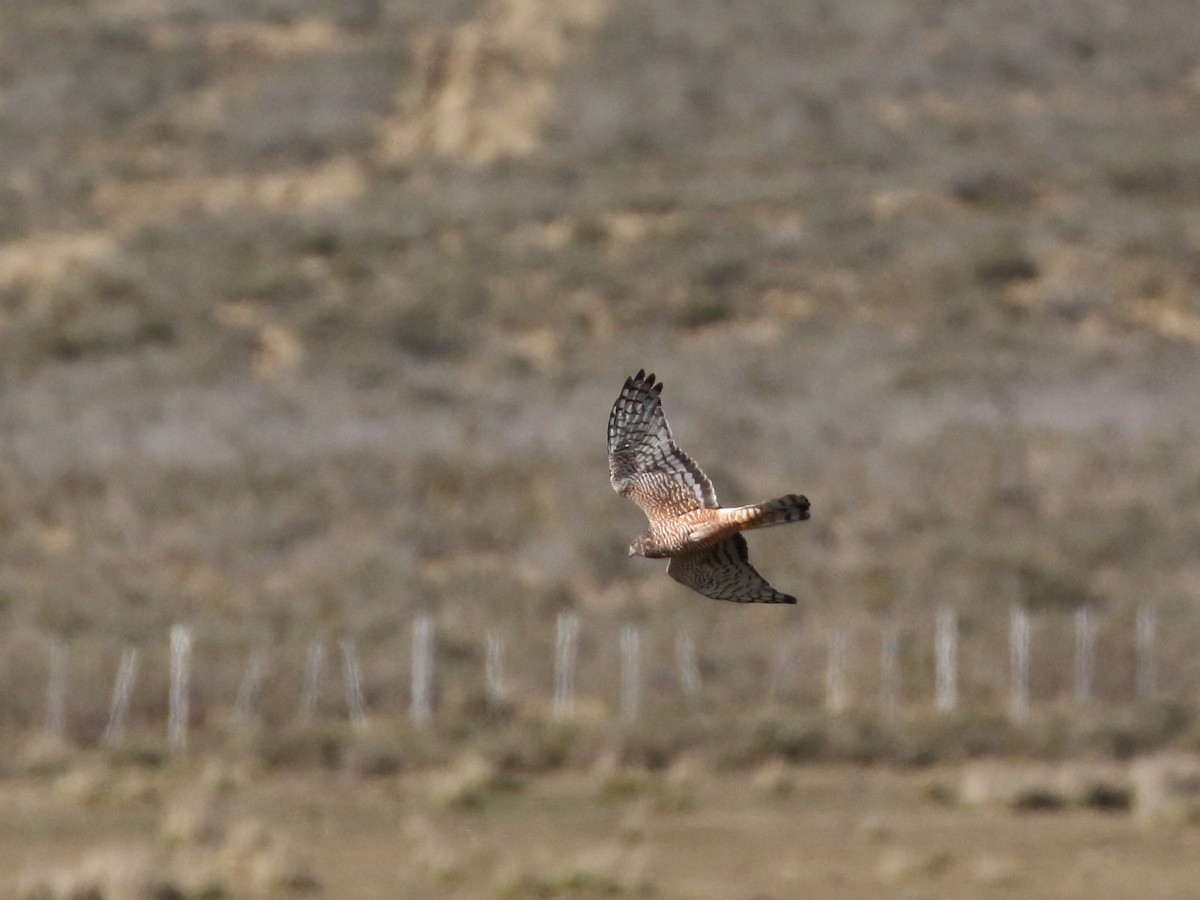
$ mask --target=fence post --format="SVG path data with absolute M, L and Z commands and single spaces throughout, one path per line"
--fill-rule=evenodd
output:
M 307 649 L 304 676 L 299 712 L 300 719 L 310 719 L 315 716 L 319 705 L 320 689 L 320 683 L 324 665 L 326 649 L 324 640 L 318 636 L 310 641 Z
M 253 718 L 254 708 L 262 682 L 266 674 L 267 664 L 266 649 L 260 646 L 253 649 L 248 659 L 246 671 L 238 690 L 234 707 L 234 716 L 243 721 L 248 722 Z
M 883 628 L 881 643 L 881 656 L 880 705 L 882 716 L 886 721 L 893 721 L 896 717 L 899 705 L 899 629 L 895 622 L 889 621 Z
M 569 714 L 573 705 L 577 646 L 580 629 L 579 617 L 574 611 L 559 613 L 556 623 L 555 690 L 553 712 L 554 718 L 561 718 Z
M 108 721 L 101 740 L 106 744 L 111 744 L 123 737 L 126 727 L 132 692 L 138 666 L 139 652 L 136 647 L 125 647 L 122 652 L 115 681 Z
M 826 703 L 828 711 L 835 714 L 843 713 L 848 705 L 848 694 L 846 680 L 847 635 L 844 628 L 838 627 L 830 630 L 827 636 Z
M 1136 623 L 1136 692 L 1139 700 L 1153 699 L 1157 692 L 1157 661 L 1156 654 L 1157 618 L 1155 608 L 1149 604 L 1145 604 L 1138 608 Z
M 504 641 L 502 636 L 494 632 L 489 632 L 486 639 L 485 682 L 485 695 L 488 707 L 492 714 L 498 714 L 504 710 L 506 703 L 506 688 L 504 672 Z
M 622 722 L 628 725 L 634 722 L 638 715 L 641 682 L 640 669 L 640 629 L 634 624 L 624 624 L 620 633 L 621 682 L 620 705 L 620 714 Z
M 1010 658 L 1011 670 L 1010 717 L 1015 721 L 1021 722 L 1028 718 L 1030 706 L 1030 622 L 1028 610 L 1022 606 L 1016 605 L 1011 608 L 1010 619 Z
M 694 641 L 690 631 L 681 625 L 676 631 L 676 658 L 679 671 L 681 687 L 689 710 L 694 716 L 701 712 L 702 696 L 701 674 L 699 669 Z
M 172 751 L 179 752 L 185 751 L 187 746 L 190 697 L 190 671 L 192 640 L 191 630 L 186 626 L 176 624 L 170 630 L 169 640 L 170 646 L 170 686 L 168 732 L 169 746 Z
M 354 639 L 344 638 L 339 641 L 342 659 L 344 687 L 349 717 L 353 727 L 360 728 L 366 724 L 365 699 L 362 686 L 362 674 Z
M 59 638 L 51 638 L 47 644 L 48 658 L 48 668 L 46 722 L 47 731 L 59 739 L 65 735 L 65 720 L 67 661 L 66 648 Z
M 1075 699 L 1081 703 L 1088 703 L 1092 698 L 1094 687 L 1096 624 L 1088 606 L 1080 606 L 1074 613 L 1075 647 Z
M 799 636 L 792 634 L 782 638 L 776 651 L 772 664 L 769 686 L 767 693 L 767 701 L 773 704 L 779 702 L 783 696 L 789 682 L 793 678 L 801 648 Z
M 432 617 L 428 614 L 423 612 L 414 619 L 412 637 L 412 663 L 411 676 L 412 684 L 411 703 L 409 716 L 412 723 L 420 728 L 432 721 L 434 665 L 434 633 Z
M 957 643 L 958 631 L 956 611 L 950 605 L 943 605 L 937 610 L 935 632 L 936 682 L 936 709 L 943 712 L 951 711 L 957 706 Z

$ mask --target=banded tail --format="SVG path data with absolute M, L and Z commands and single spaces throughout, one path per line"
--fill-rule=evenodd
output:
M 761 503 L 730 509 L 727 513 L 745 530 L 767 527 L 806 520 L 810 517 L 810 502 L 805 496 L 790 494 Z

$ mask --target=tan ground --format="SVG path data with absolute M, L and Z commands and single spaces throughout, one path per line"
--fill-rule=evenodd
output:
M 435 773 L 366 781 L 334 775 L 294 774 L 243 779 L 235 773 L 199 775 L 199 766 L 164 774 L 132 791 L 110 782 L 104 791 L 78 787 L 82 780 L 8 780 L 0 788 L 0 896 L 14 896 L 20 879 L 41 867 L 80 868 L 97 848 L 173 847 L 172 853 L 220 841 L 180 813 L 202 781 L 215 801 L 211 830 L 245 831 L 244 820 L 257 820 L 271 839 L 291 846 L 287 867 L 316 879 L 315 895 L 341 898 L 638 896 L 682 898 L 885 897 L 969 897 L 1141 898 L 1190 896 L 1200 881 L 1200 829 L 1140 829 L 1128 814 L 1087 811 L 1028 813 L 956 807 L 939 798 L 936 786 L 955 782 L 952 769 L 916 773 L 844 766 L 778 770 L 766 778 L 687 770 L 670 775 L 561 773 L 472 797 L 440 793 Z M 251 889 L 231 880 L 225 885 L 234 897 Z

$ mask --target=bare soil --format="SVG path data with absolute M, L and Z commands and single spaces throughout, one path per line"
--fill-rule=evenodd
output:
M 901 772 L 870 767 L 816 766 L 787 771 L 788 791 L 764 794 L 748 776 L 696 772 L 686 776 L 644 776 L 622 790 L 605 789 L 595 775 L 570 773 L 535 779 L 462 810 L 430 801 L 426 775 L 363 782 L 330 776 L 288 775 L 254 778 L 223 790 L 222 821 L 257 820 L 295 849 L 318 895 L 350 900 L 407 896 L 460 898 L 621 896 L 677 898 L 894 897 L 1010 897 L 1107 898 L 1188 896 L 1200 873 L 1200 832 L 1193 829 L 1139 828 L 1127 814 L 1086 810 L 1031 812 L 959 808 L 938 797 L 937 786 L 955 782 L 953 769 Z M 164 843 L 157 800 L 123 805 L 65 797 L 45 782 L 24 780 L 0 785 L 0 892 L 13 897 L 18 877 L 44 865 L 69 867 L 97 846 L 134 847 Z M 162 797 L 183 788 L 184 778 L 161 782 Z

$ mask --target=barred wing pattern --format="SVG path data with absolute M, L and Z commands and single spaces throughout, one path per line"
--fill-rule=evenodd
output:
M 654 375 L 639 369 L 638 374 L 627 379 L 611 411 L 608 424 L 608 445 L 610 477 L 614 490 L 633 499 L 651 520 L 660 515 L 679 515 L 698 508 L 718 508 L 713 485 L 697 464 L 676 446 L 661 406 L 662 382 L 656 383 Z
M 796 604 L 797 599 L 774 589 L 748 561 L 748 546 L 742 534 L 737 534 L 702 551 L 670 558 L 667 571 L 672 578 L 710 598 L 728 601 Z

